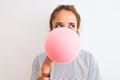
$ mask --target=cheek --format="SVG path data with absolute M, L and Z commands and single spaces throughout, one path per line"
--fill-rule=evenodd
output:
M 77 27 L 72 29 L 76 32 L 78 32 L 78 31 Z
M 75 31 L 77 34 L 77 30 L 75 29 L 72 30 Z

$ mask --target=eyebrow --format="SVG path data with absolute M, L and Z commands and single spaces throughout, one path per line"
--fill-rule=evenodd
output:
M 62 22 L 56 22 L 56 24 L 62 24 Z
M 76 24 L 72 22 L 68 23 L 71 25 L 75 25 Z
M 69 22 L 69 24 L 75 25 L 75 23 L 73 22 Z M 62 24 L 62 22 L 56 22 L 56 24 Z

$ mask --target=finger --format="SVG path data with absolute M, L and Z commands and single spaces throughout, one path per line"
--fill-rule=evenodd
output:
M 48 71 L 47 73 L 43 73 L 46 71 L 43 72 L 42 70 L 39 70 L 38 76 L 41 77 L 50 77 L 50 72 Z
M 51 66 L 53 62 L 47 55 L 44 62 L 44 64 L 47 66 Z
M 47 77 L 42 77 L 37 80 L 49 80 L 49 78 Z

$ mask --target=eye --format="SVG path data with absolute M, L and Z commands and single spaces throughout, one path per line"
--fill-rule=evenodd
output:
M 71 28 L 75 28 L 75 24 L 73 23 L 69 23 L 69 27 Z
M 61 24 L 57 24 L 56 27 L 57 28 L 63 27 L 62 26 Z
M 56 28 L 63 27 L 62 23 L 60 22 L 56 22 L 55 26 Z
M 73 24 L 70 25 L 74 28 L 75 28 L 75 25 Z

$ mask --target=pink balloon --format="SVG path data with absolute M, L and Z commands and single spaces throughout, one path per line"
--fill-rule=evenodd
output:
M 78 55 L 80 50 L 80 46 L 78 34 L 76 33 L 72 30 L 68 28 L 57 28 L 53 30 L 52 30 L 48 35 L 45 42 L 45 47 L 46 53 L 49 58 L 55 62 L 63 64 L 68 63 L 74 60 Z

